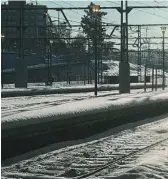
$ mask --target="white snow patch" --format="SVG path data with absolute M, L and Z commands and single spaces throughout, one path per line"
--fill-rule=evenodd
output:
M 103 76 L 118 76 L 119 74 L 119 61 L 116 61 L 111 60 L 107 61 L 102 62 L 108 66 L 108 70 L 103 71 Z M 136 64 L 129 63 L 130 65 L 130 75 L 133 76 L 137 76 L 138 74 L 138 65 Z M 143 78 L 145 70 L 145 69 L 144 65 L 141 65 L 141 72 Z M 147 68 L 147 75 L 151 75 L 150 76 L 152 75 L 152 70 L 151 68 Z M 162 75 L 162 69 L 159 69 L 158 72 L 158 77 Z M 168 73 L 165 72 L 165 76 L 168 77 Z M 154 73 L 155 75 L 155 70 Z
M 126 154 L 128 154 L 128 149 L 135 149 L 139 145 L 150 145 L 147 143 L 155 143 L 156 141 L 166 137 L 166 134 L 162 136 L 161 134 L 158 136 L 153 129 L 159 130 L 162 126 L 166 128 L 168 125 L 167 115 L 163 115 L 152 119 L 146 119 L 142 122 L 140 121 L 118 127 L 105 132 L 104 134 L 105 136 L 98 134 L 100 138 L 98 136 L 92 137 L 88 143 L 86 139 L 79 140 L 83 142 L 83 143 L 79 145 L 75 145 L 70 147 L 68 146 L 58 150 L 54 149 L 50 149 L 42 154 L 38 153 L 35 157 L 27 157 L 30 159 L 23 159 L 23 161 L 16 162 L 5 167 L 2 167 L 2 176 L 9 178 L 43 178 L 50 179 L 54 178 L 63 179 L 59 176 L 66 173 L 69 178 L 73 178 L 69 175 L 77 173 L 79 168 L 73 168 L 74 166 L 78 167 L 79 166 L 84 167 L 80 164 L 85 164 L 88 160 L 88 158 L 83 156 L 83 151 L 89 154 L 96 153 L 94 160 L 90 157 L 90 161 L 94 162 L 97 159 L 95 163 L 103 161 L 103 155 L 106 159 L 109 154 L 109 159 L 112 160 L 111 155 L 115 153 L 117 150 L 122 151 Z M 168 145 L 163 144 L 147 152 L 144 152 L 136 157 L 126 161 L 120 163 L 114 171 L 109 167 L 103 174 L 96 177 L 90 177 L 88 178 L 100 179 L 104 178 L 111 179 L 109 178 L 126 179 L 146 179 L 150 178 L 159 179 L 166 179 L 168 171 L 168 152 Z M 88 168 L 82 168 L 82 171 L 86 173 L 93 168 L 92 162 L 91 165 L 89 163 Z M 137 138 L 138 134 L 141 137 Z M 98 160 L 100 156 L 101 160 Z M 140 125 L 142 126 L 135 126 Z
M 3 117 L 1 121 L 2 125 L 2 129 L 9 128 L 11 128 L 19 126 L 25 126 L 30 124 L 34 124 L 52 121 L 54 120 L 67 119 L 72 117 L 85 115 L 88 114 L 95 114 L 101 112 L 105 112 L 110 110 L 121 109 L 127 107 L 137 106 L 145 104 L 151 104 L 154 102 L 168 101 L 168 92 L 159 92 L 162 94 L 153 93 L 149 93 L 146 97 L 145 95 L 144 97 L 145 93 L 137 96 L 130 96 L 120 99 L 122 98 L 115 99 L 115 101 L 113 97 L 106 96 L 108 97 L 103 97 L 88 99 L 84 100 L 60 105 L 56 105 L 51 107 L 47 107 L 42 109 L 38 109 L 33 111 L 26 111 L 18 114 L 14 114 L 10 116 Z

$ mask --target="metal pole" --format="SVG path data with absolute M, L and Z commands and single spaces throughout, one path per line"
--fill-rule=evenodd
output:
M 152 92 L 154 88 L 154 65 L 152 68 Z
M 69 57 L 66 57 L 67 69 L 67 85 L 69 82 L 69 59 L 67 58 L 70 58 L 70 54 Z M 68 51 L 68 53 L 69 53 L 69 52 Z
M 52 44 L 50 42 L 50 83 L 52 86 Z
M 144 79 L 144 90 L 146 93 L 146 75 L 147 65 L 145 64 Z
M 94 38 L 95 42 L 94 46 L 95 52 L 95 96 L 97 96 L 97 18 L 95 18 L 95 40 Z
M 89 71 L 90 73 L 89 65 L 90 51 L 90 43 L 88 38 L 88 65 L 87 63 L 88 67 L 87 69 L 88 77 L 88 85 L 90 82 L 90 80 L 89 73 L 90 75 Z
M 155 91 L 157 91 L 157 68 L 154 70 L 156 70 L 156 74 L 155 83 L 156 87 L 155 85 Z
M 138 26 L 138 74 L 139 80 L 141 83 L 141 26 Z
M 90 74 L 89 63 L 89 57 L 88 60 L 88 66 L 87 70 L 88 78 L 88 85 L 90 83 L 90 79 L 89 74 Z
M 163 31 L 163 71 L 162 69 L 163 75 L 163 81 L 162 88 L 164 91 L 165 87 L 165 83 L 164 74 L 164 70 L 165 64 L 164 66 L 165 60 L 164 47 L 164 35 L 165 33 Z
M 48 48 L 48 43 L 47 38 L 48 34 L 48 30 L 46 18 L 47 14 L 46 16 L 46 12 L 44 13 L 45 25 L 45 31 L 44 46 L 44 50 L 45 48 L 44 52 L 45 62 L 47 58 L 47 63 L 46 78 L 46 85 L 48 85 L 48 84 L 49 80 L 48 82 L 49 74 L 49 63 L 48 65 L 49 61 L 48 53 L 49 55 Z
M 48 80 L 47 85 L 49 85 L 50 79 L 50 56 L 49 47 L 48 50 Z
M 60 32 L 59 28 L 60 30 L 60 22 L 59 24 L 60 20 L 60 11 L 58 11 L 58 32 Z
M 1 63 L 1 72 L 2 76 L 1 81 L 2 89 L 4 86 L 4 78 L 3 65 L 3 48 L 2 50 Z
M 85 72 L 86 74 L 85 69 L 85 61 L 84 63 L 84 86 L 86 84 L 85 79 L 85 75 L 86 77 Z
M 101 57 L 101 84 L 102 84 L 103 72 L 103 67 L 102 58 L 102 54 Z
M 128 1 L 126 0 L 126 60 L 128 64 L 128 14 L 129 12 L 127 10 L 128 5 Z
M 99 50 L 101 49 L 98 48 L 97 52 L 98 50 L 98 62 L 97 66 L 98 64 L 97 69 L 97 80 L 98 82 L 97 83 L 99 84 L 99 79 L 100 67 L 100 57 Z
M 22 19 L 22 8 L 24 7 L 20 7 L 20 29 L 19 38 L 20 42 L 19 45 L 19 59 L 21 59 L 22 53 L 22 38 L 23 36 L 22 37 L 23 33 L 22 35 L 23 29 L 22 22 L 23 24 Z
M 69 58 L 68 63 L 68 76 L 69 86 L 71 82 L 71 60 L 70 62 L 71 58 Z M 71 29 L 69 29 L 69 51 L 71 55 L 70 47 L 71 41 Z
M 120 49 L 121 47 L 120 51 L 121 55 L 120 53 L 121 56 L 120 59 L 121 57 L 120 61 L 123 62 L 123 38 L 124 40 L 123 33 L 123 0 L 121 0 L 121 45 Z
M 4 70 L 3 65 L 4 63 L 3 62 L 4 58 L 3 60 L 3 50 L 4 52 L 3 48 L 3 44 L 4 46 L 3 41 L 4 39 L 1 38 L 2 46 L 1 45 L 2 50 L 1 55 L 1 73 L 2 77 L 1 78 L 1 84 L 3 89 L 4 85 L 4 75 L 3 68 Z

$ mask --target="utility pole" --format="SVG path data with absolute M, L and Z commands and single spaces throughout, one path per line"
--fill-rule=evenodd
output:
M 95 93 L 94 91 L 96 97 L 97 95 L 97 81 L 98 83 L 97 76 L 97 12 L 101 11 L 100 10 L 100 6 L 98 5 L 94 5 L 90 8 L 92 8 L 93 13 L 95 13 L 95 28 L 94 43 L 94 48 L 95 62 Z
M 49 60 L 48 55 L 48 51 L 47 47 L 48 49 L 47 38 L 47 33 L 48 35 L 47 31 L 48 27 L 47 29 L 47 18 L 46 20 L 47 16 L 47 11 L 45 11 L 43 18 L 44 18 L 45 24 L 45 31 L 44 44 L 44 54 L 45 62 L 47 58 L 47 65 L 48 65 L 48 60 Z M 48 75 L 50 74 L 46 75 L 47 76 L 46 79 L 46 85 L 48 85 Z M 49 66 L 48 66 L 47 67 L 47 73 L 48 71 Z
M 36 9 L 34 10 L 36 10 L 35 14 L 35 18 L 36 30 L 36 39 L 37 37 L 36 41 L 35 45 L 36 43 L 36 49 L 37 47 L 36 52 L 36 56 L 37 58 L 37 53 L 39 49 L 38 49 L 40 46 L 40 44 L 37 39 L 38 39 L 38 21 L 37 17 L 38 15 L 37 4 L 37 0 L 36 1 Z
M 47 81 L 46 85 L 49 85 L 50 83 L 50 42 L 48 38 L 47 38 L 49 34 L 49 31 L 47 23 L 48 10 L 46 10 L 44 14 L 45 24 L 45 45 L 44 43 L 45 49 L 45 60 L 47 56 Z
M 147 58 L 148 62 L 147 60 L 146 63 L 151 64 L 150 53 L 150 38 L 148 38 L 148 28 L 146 28 L 146 36 L 147 50 Z
M 157 74 L 158 70 L 157 72 L 157 67 L 156 65 L 155 72 L 155 83 L 156 87 L 155 85 L 155 91 L 157 91 L 157 77 L 158 75 Z
M 101 58 L 101 68 L 100 66 L 101 70 L 101 85 L 102 83 L 103 79 L 102 81 L 103 77 L 103 69 L 102 56 L 102 52 L 100 56 Z
M 117 8 L 121 15 L 121 41 L 120 56 L 119 71 L 119 89 L 120 93 L 130 93 L 130 67 L 128 61 L 128 16 L 129 12 L 133 9 L 128 7 L 128 3 L 127 0 L 125 2 L 125 10 L 124 7 L 123 0 L 121 0 L 121 8 Z M 124 18 L 125 16 L 125 20 Z
M 19 22 L 20 24 L 18 28 L 17 28 L 19 31 L 19 53 L 18 57 L 16 61 L 16 66 L 15 70 L 16 74 L 15 87 L 18 88 L 27 88 L 27 83 L 28 73 L 26 61 L 24 61 L 24 52 L 23 48 L 24 40 L 23 42 L 24 36 L 24 31 L 26 28 L 24 26 L 24 13 L 23 9 L 25 4 L 25 2 L 20 1 L 19 3 L 20 17 Z
M 95 35 L 94 42 L 94 46 L 95 60 L 95 96 L 97 96 L 97 18 L 95 18 Z
M 147 68 L 147 64 L 145 64 L 144 77 L 144 92 L 146 92 L 146 78 L 147 74 L 146 76 Z
M 152 92 L 154 89 L 154 65 L 152 65 Z
M 166 27 L 161 27 L 161 29 L 163 36 L 163 64 L 162 62 L 163 68 L 162 66 L 163 77 L 162 88 L 164 91 L 165 87 L 165 73 L 164 75 L 165 67 L 165 51 L 164 47 L 165 43 L 164 44 L 165 36 Z
M 58 11 L 58 32 L 60 32 L 60 11 Z
M 50 48 L 48 47 L 47 51 L 48 59 L 47 63 L 48 65 L 48 69 L 47 67 L 48 71 L 48 76 L 47 85 L 51 84 L 50 83 Z M 50 44 L 49 45 L 50 47 Z
M 141 82 L 141 45 L 142 47 L 141 40 L 141 26 L 138 26 L 138 81 Z
M 3 59 L 4 55 L 3 53 L 4 51 L 4 41 L 5 35 L 1 35 L 1 43 L 2 41 L 1 46 L 1 50 L 2 48 L 1 53 L 1 85 L 3 89 L 4 85 L 4 71 L 3 73 L 4 67 L 4 57 Z
M 162 69 L 163 75 L 163 83 L 162 88 L 164 91 L 165 85 L 165 79 L 164 75 L 165 65 L 165 52 L 164 48 L 165 50 L 164 45 L 164 37 L 165 33 L 163 33 L 163 71 Z
M 70 45 L 71 41 L 70 43 L 71 37 L 71 29 L 67 29 L 69 30 L 69 34 L 68 43 L 69 47 L 68 51 L 69 57 L 67 57 L 67 82 L 70 86 L 70 79 L 71 81 L 70 76 L 70 71 L 71 73 L 70 68 L 70 62 L 71 54 L 70 49 Z
M 88 76 L 88 85 L 90 82 L 90 42 L 88 38 L 88 66 L 87 70 Z

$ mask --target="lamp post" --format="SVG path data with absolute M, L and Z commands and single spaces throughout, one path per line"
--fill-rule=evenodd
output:
M 163 77 L 162 88 L 164 91 L 165 85 L 165 79 L 164 72 L 165 68 L 164 70 L 165 66 L 165 59 L 164 46 L 164 37 L 166 29 L 166 27 L 161 27 L 161 29 L 163 36 L 163 67 L 162 72 L 163 70 Z
M 4 83 L 3 85 L 4 81 L 3 70 L 3 44 L 5 36 L 2 34 L 1 37 L 2 44 L 1 49 L 2 54 L 1 57 L 1 74 L 2 76 L 1 83 L 3 89 Z
M 48 76 L 48 81 L 51 86 L 52 84 L 52 78 L 51 74 L 52 62 L 52 48 L 53 40 L 50 40 L 49 43 L 49 47 L 50 51 L 49 49 L 50 53 L 50 58 L 48 60 L 48 68 L 49 66 L 48 71 L 49 69 Z
M 100 10 L 100 6 L 98 5 L 93 5 L 92 7 L 92 11 L 95 15 L 95 31 L 94 42 L 94 46 L 95 60 L 95 96 L 97 96 L 97 15 Z

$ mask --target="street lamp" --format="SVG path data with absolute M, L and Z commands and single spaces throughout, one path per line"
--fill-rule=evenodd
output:
M 94 5 L 92 6 L 92 10 L 94 13 L 98 13 L 100 10 L 100 5 Z
M 95 96 L 97 96 L 97 15 L 100 10 L 100 6 L 98 5 L 92 5 L 92 11 L 95 15 L 95 33 L 94 42 L 94 46 L 95 60 Z
M 48 82 L 51 86 L 52 82 L 51 70 L 52 64 L 52 48 L 53 40 L 50 40 L 49 43 L 49 47 L 50 55 L 48 61 Z
M 1 57 L 1 74 L 2 76 L 1 83 L 3 89 L 4 83 L 3 85 L 4 81 L 3 70 L 3 44 L 5 36 L 2 34 L 1 35 L 2 46 L 1 49 L 2 47 L 1 52 L 2 52 Z
M 162 88 L 164 91 L 165 85 L 165 79 L 164 72 L 165 68 L 164 70 L 165 66 L 165 59 L 164 46 L 164 37 L 166 29 L 166 27 L 161 27 L 161 29 L 163 36 L 163 67 L 162 72 L 163 70 L 163 77 Z

